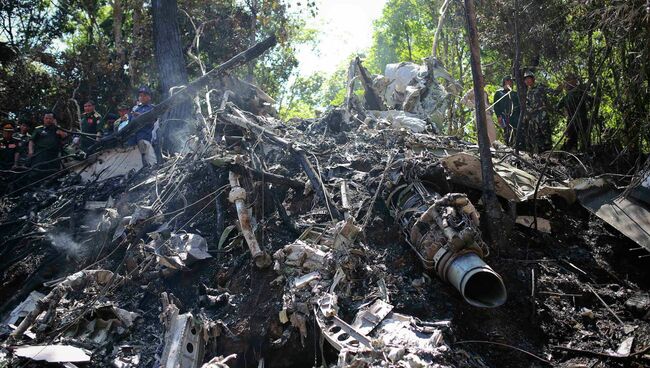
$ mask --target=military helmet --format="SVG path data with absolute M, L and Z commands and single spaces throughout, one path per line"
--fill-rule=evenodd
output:
M 507 81 L 509 81 L 507 80 L 513 81 L 513 78 L 509 75 L 507 75 L 502 78 L 502 85 Z
M 534 79 L 535 77 L 534 73 L 531 71 L 526 71 L 523 76 L 524 79 L 528 77 L 530 77 Z

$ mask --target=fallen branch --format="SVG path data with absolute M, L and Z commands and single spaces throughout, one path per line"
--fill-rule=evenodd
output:
M 592 292 L 605 307 L 616 319 L 621 325 L 624 325 L 624 323 L 616 314 L 610 307 L 596 292 L 591 286 L 587 284 L 587 288 Z

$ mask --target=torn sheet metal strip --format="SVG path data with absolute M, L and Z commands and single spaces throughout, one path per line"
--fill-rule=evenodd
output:
M 533 197 L 538 177 L 527 172 L 501 162 L 494 162 L 494 167 L 495 173 L 494 180 L 495 190 L 497 195 L 505 199 L 520 202 L 528 200 Z M 476 189 L 482 189 L 482 181 L 480 160 L 477 156 L 464 152 L 451 155 L 441 160 L 443 165 L 451 174 L 452 181 L 465 186 Z M 558 195 L 570 203 L 575 202 L 575 193 L 572 188 L 560 186 L 552 186 L 541 185 L 538 191 L 537 198 L 554 195 Z
M 333 347 L 339 351 L 345 348 L 351 351 L 356 351 L 362 344 L 367 348 L 371 348 L 371 344 L 369 339 L 358 332 L 351 326 L 336 316 L 327 319 L 319 312 L 317 308 L 314 308 L 314 314 L 319 327 L 324 337 Z
M 620 197 L 621 191 L 616 189 L 612 189 L 605 187 L 594 186 L 586 189 L 577 191 L 579 200 L 582 206 L 595 215 L 650 252 L 650 209 L 645 205 L 633 198 Z

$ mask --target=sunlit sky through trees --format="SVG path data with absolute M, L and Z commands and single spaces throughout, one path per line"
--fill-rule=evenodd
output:
M 310 46 L 302 46 L 298 51 L 299 73 L 304 76 L 319 71 L 326 73 L 330 73 L 353 52 L 362 51 L 370 46 L 372 41 L 372 22 L 379 17 L 386 0 L 317 0 L 318 12 L 316 18 L 306 17 L 307 26 L 318 30 L 319 34 L 315 50 Z

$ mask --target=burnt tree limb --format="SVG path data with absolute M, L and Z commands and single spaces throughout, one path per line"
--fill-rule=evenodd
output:
M 201 91 L 201 89 L 209 85 L 212 80 L 221 76 L 232 69 L 245 64 L 258 57 L 266 51 L 276 45 L 277 41 L 275 35 L 273 35 L 242 52 L 193 81 L 186 86 L 177 89 L 175 93 L 158 104 L 150 111 L 136 117 L 125 127 L 120 132 L 103 139 L 88 149 L 92 152 L 115 143 L 124 141 L 139 130 L 149 124 L 155 122 L 155 120 L 168 110 L 184 102 L 187 97 L 192 97 Z
M 354 62 L 358 73 L 360 78 L 359 79 L 364 89 L 364 94 L 366 107 L 370 110 L 383 110 L 383 103 L 381 97 L 377 94 L 376 90 L 372 86 L 372 78 L 365 67 L 364 68 L 359 57 L 356 57 Z
M 492 242 L 497 244 L 500 249 L 503 240 L 502 235 L 503 214 L 497 199 L 495 188 L 494 171 L 490 148 L 490 144 L 487 132 L 486 100 L 481 97 L 485 95 L 484 86 L 484 79 L 481 68 L 480 49 L 476 16 L 474 4 L 474 0 L 465 0 L 465 11 L 468 33 L 468 39 L 470 51 L 470 62 L 473 79 L 474 95 L 477 96 L 476 101 L 476 124 L 481 165 L 482 187 L 482 199 L 485 204 L 489 234 Z

